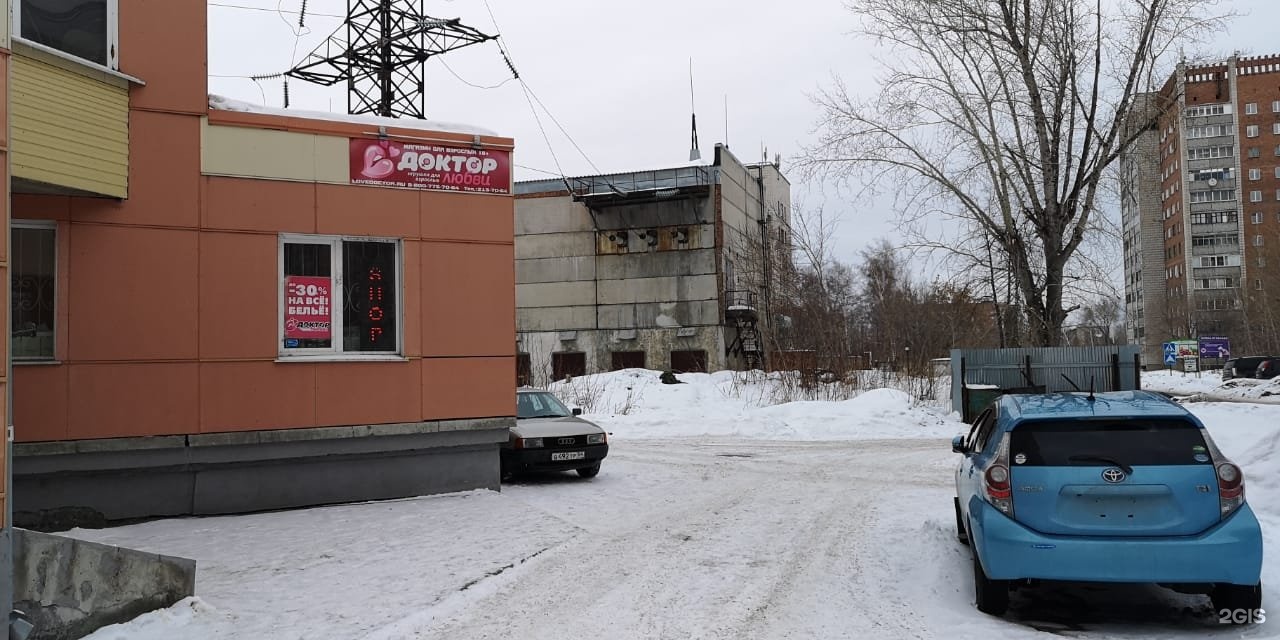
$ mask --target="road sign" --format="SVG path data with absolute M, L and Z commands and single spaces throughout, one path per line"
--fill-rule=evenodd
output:
M 1177 348 L 1174 342 L 1163 343 L 1164 355 L 1164 364 L 1167 366 L 1173 366 L 1177 361 Z
M 1193 357 L 1188 357 L 1183 359 L 1184 369 L 1185 372 L 1198 372 L 1198 359 Z

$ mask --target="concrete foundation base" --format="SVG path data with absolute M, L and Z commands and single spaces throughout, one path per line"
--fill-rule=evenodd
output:
M 47 531 L 155 517 L 239 513 L 480 489 L 500 489 L 498 446 L 506 441 L 513 417 L 421 423 L 43 443 L 15 444 L 14 471 L 14 518 L 18 526 Z

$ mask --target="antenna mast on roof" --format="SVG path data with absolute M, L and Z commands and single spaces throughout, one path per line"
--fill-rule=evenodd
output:
M 692 61 L 690 57 L 689 66 L 690 89 L 691 99 L 691 111 L 692 125 L 691 148 L 689 156 L 690 161 L 696 161 L 701 159 L 697 138 L 696 121 L 696 104 L 694 98 L 694 87 Z
M 335 35 L 324 42 L 285 75 L 328 87 L 346 80 L 348 87 L 348 114 L 371 114 L 389 117 L 425 118 L 425 62 L 431 57 L 498 38 L 461 24 L 459 19 L 440 19 L 424 14 L 422 0 L 348 0 L 345 36 Z

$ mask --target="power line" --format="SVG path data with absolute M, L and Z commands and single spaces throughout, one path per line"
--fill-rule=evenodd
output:
M 259 7 L 219 2 L 208 2 L 209 6 L 215 7 L 275 13 L 281 13 L 297 15 L 301 15 L 303 11 L 294 11 L 281 8 Z M 332 14 L 328 13 L 320 13 L 309 10 L 305 12 L 305 16 L 313 16 L 346 19 L 345 15 Z
M 443 59 L 443 57 L 437 57 L 443 66 L 459 81 L 474 88 L 490 90 L 499 88 L 514 80 L 519 78 L 515 75 L 497 84 L 488 86 L 475 84 L 465 79 L 453 70 Z
M 533 104 L 534 100 L 538 104 L 558 128 L 593 169 L 597 173 L 601 173 L 600 169 L 591 160 L 558 120 L 534 93 L 525 80 L 519 77 L 511 60 L 508 50 L 503 48 L 503 44 L 499 40 L 498 45 L 513 74 L 520 82 L 538 125 L 557 165 L 557 169 L 561 169 L 561 176 L 565 177 L 556 158 L 549 139 Z M 494 26 L 495 32 L 502 33 L 501 28 L 497 22 L 496 17 L 488 0 L 484 0 L 484 4 Z
M 527 91 L 542 108 L 574 147 L 597 173 L 602 173 L 599 169 L 576 142 L 550 111 L 534 93 L 524 80 L 520 80 L 521 84 L 525 86 Z

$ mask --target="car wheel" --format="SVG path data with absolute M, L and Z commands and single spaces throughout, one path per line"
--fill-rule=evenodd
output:
M 601 466 L 600 462 L 588 467 L 579 468 L 576 470 L 579 476 L 583 478 L 592 478 L 598 475 L 600 471 Z
M 989 579 L 982 567 L 976 549 L 973 554 L 973 565 L 976 607 L 979 611 L 995 616 L 1002 616 L 1007 610 L 1009 602 L 1009 585 L 1007 581 Z
M 1241 585 L 1221 583 L 1215 586 L 1210 596 L 1216 613 L 1220 615 L 1225 611 L 1224 622 L 1239 624 L 1253 621 L 1255 613 L 1261 609 L 1261 585 Z
M 953 501 L 956 519 L 957 537 L 958 541 L 966 545 L 970 544 L 967 532 L 964 526 L 963 517 L 960 509 L 958 497 L 954 497 Z

